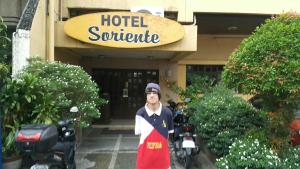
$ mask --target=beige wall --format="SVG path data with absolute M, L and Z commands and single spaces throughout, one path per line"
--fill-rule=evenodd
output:
M 13 27 L 17 26 L 17 24 L 24 8 L 28 0 L 0 0 L 0 16 L 3 17 L 4 21 L 8 26 L 12 26 Z
M 178 96 L 175 92 L 171 90 L 173 84 L 174 85 L 178 85 L 177 76 L 178 78 L 178 66 L 176 62 L 162 61 L 164 62 L 160 62 L 159 67 L 160 74 L 159 81 L 161 88 L 162 92 L 162 96 L 161 100 L 163 104 L 166 104 L 168 100 L 173 99 L 171 100 L 178 101 Z
M 59 48 L 56 48 L 55 51 L 55 61 L 60 61 L 64 63 L 75 65 L 80 65 L 81 56 L 76 55 L 70 51 L 66 50 L 63 50 Z
M 20 17 L 22 12 L 23 7 L 24 7 L 22 2 L 24 1 L 20 0 L 0 0 L 0 16 L 7 16 Z
M 133 6 L 158 6 L 163 7 L 165 11 L 173 11 L 178 12 L 178 21 L 183 22 L 193 22 L 193 14 L 198 12 L 209 13 L 233 13 L 256 14 L 279 14 L 283 12 L 293 11 L 300 12 L 300 1 L 296 0 L 231 0 L 159 0 L 161 1 L 156 0 L 152 1 L 148 0 L 138 0 L 140 1 L 132 0 L 97 0 L 84 0 L 86 1 L 78 0 L 65 0 L 64 5 L 63 16 L 68 18 L 69 16 L 67 8 L 80 8 L 101 9 L 124 10 L 129 10 Z
M 83 57 L 80 62 L 84 67 L 89 68 L 87 69 L 90 73 L 92 68 L 103 68 L 122 69 L 128 69 L 132 68 L 139 69 L 159 69 L 159 61 L 153 60 L 154 61 L 149 60 L 135 59 L 104 59 L 92 57 Z
M 197 52 L 192 53 L 179 61 L 177 62 L 180 64 L 224 64 L 227 62 L 228 58 L 233 51 L 238 47 L 241 42 L 245 37 L 246 36 L 216 36 L 202 35 L 198 35 L 198 43 L 197 41 L 198 48 Z
M 189 0 L 185 0 L 191 4 L 187 5 L 192 11 L 197 12 L 211 12 L 216 13 L 214 12 L 227 13 L 237 13 L 258 14 L 279 14 L 283 12 L 291 11 L 296 11 L 300 12 L 300 1 L 296 0 L 241 0 L 208 0 L 210 1 L 204 0 L 195 0 L 191 1 Z
M 50 60 L 54 60 L 53 56 L 52 51 L 54 52 L 54 34 L 55 36 L 54 27 L 54 22 L 59 19 L 59 5 L 58 0 L 53 0 L 48 2 L 52 2 L 52 4 L 47 4 L 47 0 L 40 0 L 35 14 L 30 32 L 30 56 L 38 56 L 44 59 Z M 47 10 L 47 7 L 52 9 Z M 48 10 L 48 14 L 46 11 Z
M 34 18 L 30 32 L 30 56 L 38 56 L 42 58 L 46 59 L 46 47 L 47 43 L 46 36 L 46 25 L 47 27 L 46 20 L 46 12 L 45 14 L 46 8 L 46 1 L 44 0 L 40 0 Z

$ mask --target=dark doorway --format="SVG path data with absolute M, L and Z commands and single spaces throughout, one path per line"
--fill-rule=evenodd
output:
M 145 98 L 144 91 L 145 87 L 148 82 L 154 82 L 158 83 L 159 78 L 159 74 L 158 70 L 146 70 L 124 69 L 93 69 L 93 77 L 96 83 L 100 86 L 101 90 L 100 94 L 104 94 L 104 93 L 108 94 L 109 98 L 110 106 L 110 118 L 117 118 L 130 119 L 134 118 L 137 110 L 139 108 L 145 104 Z

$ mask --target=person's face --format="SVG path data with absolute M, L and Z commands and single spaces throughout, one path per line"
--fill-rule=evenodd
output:
M 159 102 L 159 97 L 157 92 L 152 92 L 154 91 L 150 92 L 147 92 L 147 103 L 151 104 L 155 104 Z

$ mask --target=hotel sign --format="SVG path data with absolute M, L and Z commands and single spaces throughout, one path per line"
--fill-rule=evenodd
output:
M 72 18 L 65 22 L 64 29 L 65 33 L 69 36 L 75 39 L 92 44 L 110 47 L 125 48 L 138 48 L 159 46 L 175 42 L 183 38 L 184 34 L 183 26 L 176 22 L 172 20 L 160 17 L 142 13 L 122 12 L 103 12 L 101 13 L 96 13 L 83 15 Z

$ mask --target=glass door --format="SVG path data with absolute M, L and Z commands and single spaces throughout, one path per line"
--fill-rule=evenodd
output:
M 93 72 L 93 77 L 96 82 L 101 88 L 100 94 L 105 93 L 109 95 L 110 107 L 110 117 L 115 118 L 119 118 L 130 119 L 134 118 L 136 112 L 140 107 L 144 105 L 146 100 L 144 92 L 146 84 L 150 82 L 154 82 L 158 83 L 159 75 L 158 70 L 146 70 L 124 69 L 94 69 Z

